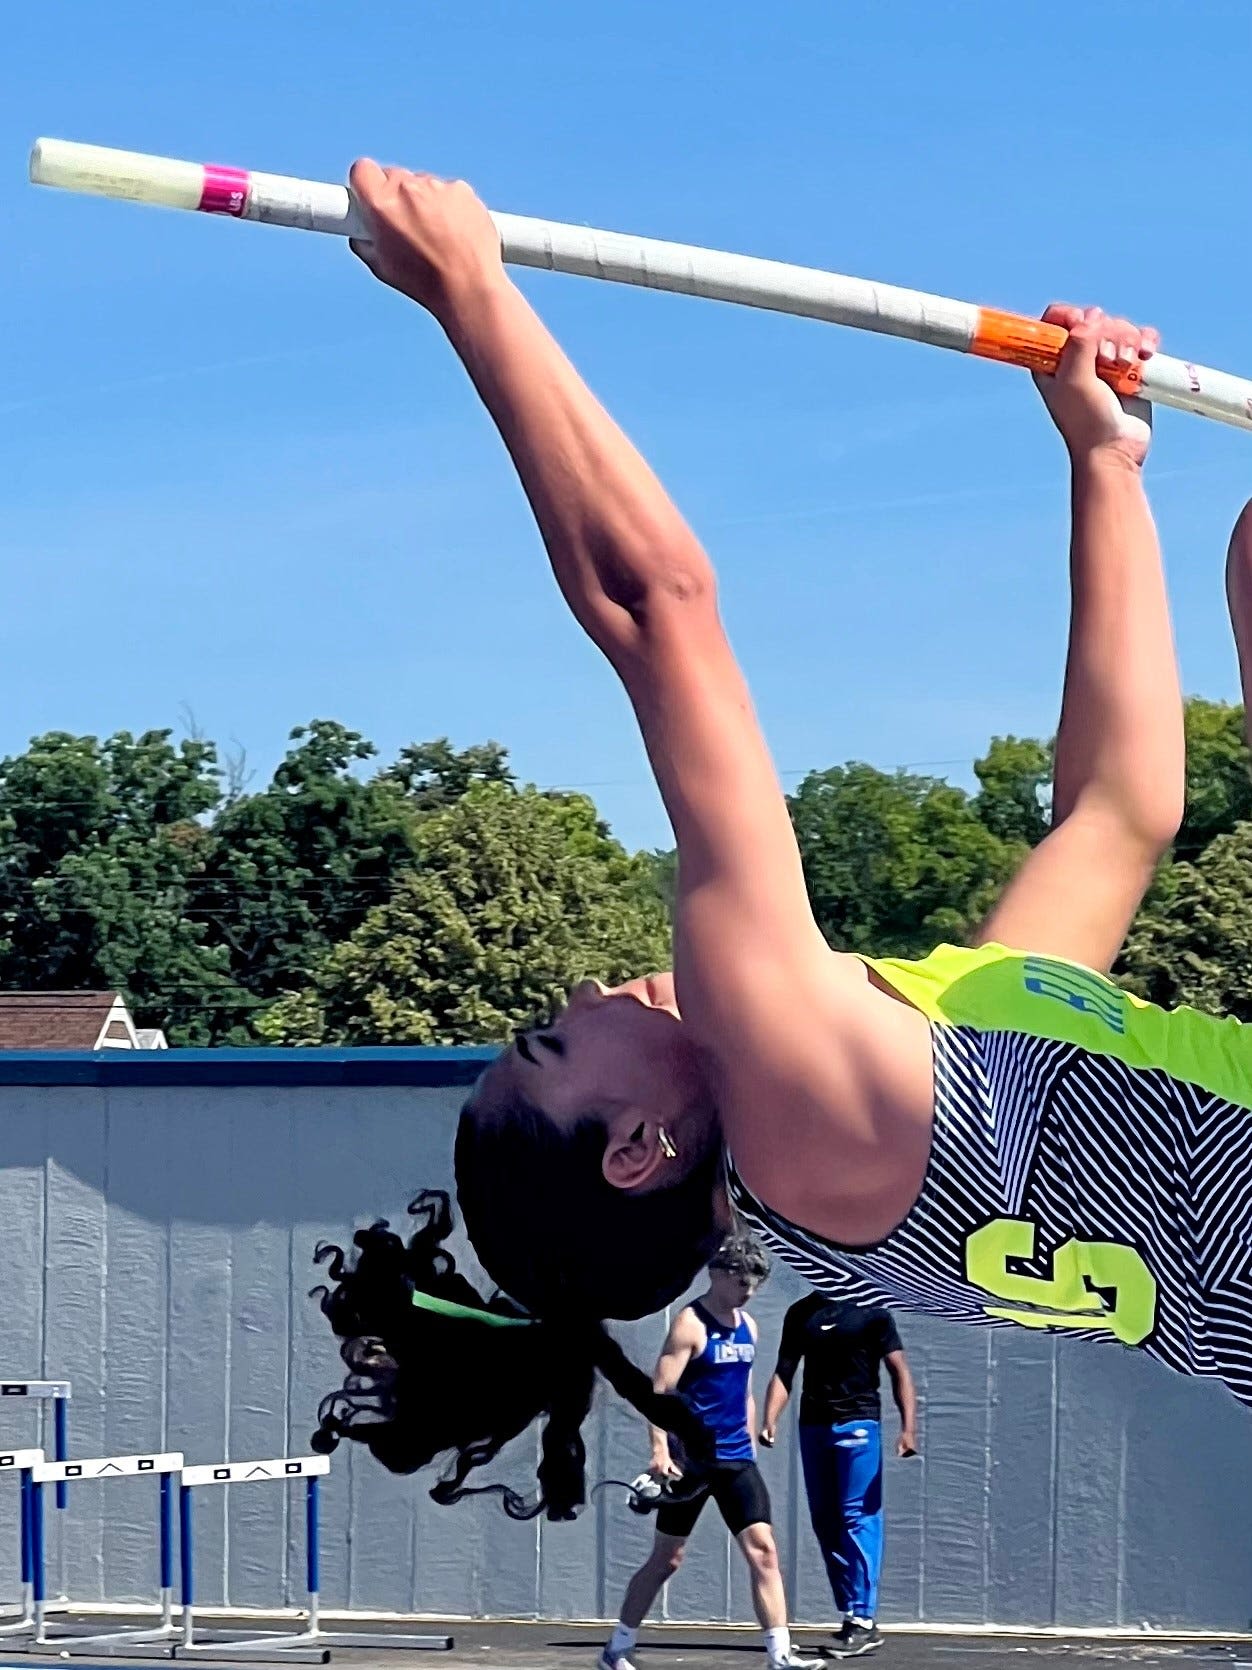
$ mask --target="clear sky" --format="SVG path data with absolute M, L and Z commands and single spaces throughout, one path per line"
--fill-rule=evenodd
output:
M 630 845 L 661 843 L 668 835 L 623 699 L 563 613 L 508 463 L 434 325 L 361 271 L 337 240 L 37 192 L 25 182 L 28 144 L 40 134 L 337 179 L 357 153 L 469 178 L 492 207 L 768 255 L 1029 311 L 1054 297 L 1100 303 L 1161 326 L 1167 350 L 1252 374 L 1252 127 L 1247 118 L 1252 15 L 1246 0 L 999 4 L 689 3 L 262 0 L 253 4 L 67 0 L 7 15 L 0 85 L 0 238 L 5 254 L 0 443 L 4 465 L 1 751 L 51 727 L 98 733 L 178 723 L 187 708 L 208 735 L 243 744 L 258 774 L 270 770 L 291 726 L 319 715 L 344 720 L 391 752 L 408 738 L 500 739 L 529 780 L 587 787 Z M 1060 450 L 1022 374 L 812 323 L 549 275 L 525 275 L 523 285 L 604 399 L 658 468 L 719 564 L 726 615 L 785 779 L 850 758 L 931 766 L 961 780 L 992 732 L 1047 733 L 1054 723 L 1063 648 L 1065 507 Z M 1252 436 L 1167 412 L 1158 423 L 1152 485 L 1168 556 L 1187 688 L 1217 698 L 1237 692 L 1220 573 L 1228 525 L 1252 485 Z

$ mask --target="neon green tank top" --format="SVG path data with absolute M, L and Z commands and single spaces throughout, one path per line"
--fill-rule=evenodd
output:
M 921 961 L 863 958 L 887 985 L 935 1023 L 973 1027 L 985 1032 L 1012 1031 L 1075 1045 L 1090 1053 L 1112 1056 L 1132 1069 L 1156 1069 L 1231 1101 L 1252 1108 L 1252 1028 L 1232 1018 L 1216 1018 L 1187 1007 L 1167 1011 L 1126 992 L 1109 979 L 1075 963 L 989 944 L 974 948 L 942 945 Z

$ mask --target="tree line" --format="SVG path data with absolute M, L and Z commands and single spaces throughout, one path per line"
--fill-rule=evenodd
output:
M 269 783 L 253 789 L 240 765 L 205 738 L 161 730 L 99 738 L 53 731 L 0 764 L 0 988 L 29 990 L 120 989 L 142 1025 L 164 1026 L 172 1045 L 454 1044 L 496 1042 L 556 1003 L 577 977 L 617 980 L 667 964 L 673 853 L 629 853 L 613 836 L 588 796 L 519 784 L 504 748 L 493 742 L 457 750 L 445 738 L 409 745 L 388 765 L 362 735 L 330 720 L 298 728 Z M 966 935 L 1048 823 L 1051 744 L 1012 736 L 992 738 L 969 791 L 933 776 L 851 762 L 810 772 L 788 798 L 816 919 L 834 948 L 909 957 Z M 1252 1019 L 1252 789 L 1240 707 L 1194 699 L 1187 703 L 1188 791 L 1185 824 L 1131 932 L 1116 975 L 1144 997 Z

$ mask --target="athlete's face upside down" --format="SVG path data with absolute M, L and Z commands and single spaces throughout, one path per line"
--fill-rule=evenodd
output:
M 564 1131 L 594 1111 L 608 1129 L 603 1176 L 616 1188 L 634 1190 L 667 1185 L 689 1168 L 683 1164 L 706 1150 L 715 1124 L 705 1062 L 681 1021 L 671 974 L 658 972 L 611 988 L 596 980 L 585 980 L 573 989 L 564 1008 L 548 1024 L 521 1032 L 499 1065 L 499 1075 Z
M 672 976 L 664 972 L 610 988 L 594 980 L 581 983 L 551 1022 L 522 1032 L 484 1075 L 463 1112 L 455 1153 L 458 1193 L 468 1233 L 485 1268 L 503 1289 L 529 1308 L 546 1311 L 579 1297 L 596 1315 L 621 1318 L 650 1314 L 684 1290 L 718 1240 L 721 1227 L 720 1132 L 708 1062 L 679 1015 Z

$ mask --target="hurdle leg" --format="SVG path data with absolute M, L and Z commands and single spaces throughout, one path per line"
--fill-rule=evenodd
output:
M 179 1501 L 180 1536 L 180 1565 L 182 1645 L 189 1649 L 194 1645 L 194 1572 L 192 1512 L 192 1491 L 186 1484 L 180 1484 Z
M 30 1468 L 23 1468 L 20 1475 L 19 1498 L 19 1533 L 21 1594 L 19 1615 L 16 1620 L 0 1625 L 0 1637 L 31 1634 L 34 1624 L 34 1593 L 31 1542 L 31 1502 L 32 1484 Z
M 356 1647 L 407 1650 L 451 1650 L 453 1637 L 364 1631 L 325 1631 L 320 1628 L 320 1551 L 319 1478 L 312 1476 L 306 1480 L 306 1556 L 309 1622 L 305 1634 L 307 1639 L 316 1640 L 328 1647 Z
M 42 1483 L 33 1480 L 30 1489 L 29 1513 L 30 1517 L 30 1543 L 32 1576 L 33 1624 L 32 1647 L 42 1646 L 46 1641 L 46 1600 L 43 1489 Z
M 20 1398 L 24 1404 L 34 1404 L 36 1421 L 35 1444 L 42 1451 L 47 1442 L 51 1423 L 56 1460 L 66 1459 L 68 1436 L 68 1404 L 71 1394 L 71 1382 L 15 1379 L 0 1374 L 0 1399 Z M 27 1591 L 27 1580 L 23 1577 L 23 1594 L 19 1606 L 0 1605 L 0 1638 L 17 1634 L 30 1627 L 32 1598 Z M 58 1539 L 55 1549 L 57 1600 L 45 1600 L 45 1615 L 68 1609 L 64 1580 L 64 1542 Z M 56 1507 L 66 1507 L 65 1484 L 59 1481 L 56 1492 Z M 47 1405 L 52 1404 L 51 1422 Z
M 173 1657 L 173 1642 L 178 1633 L 173 1616 L 173 1475 L 163 1472 L 159 1478 L 159 1566 L 160 1622 L 152 1629 L 129 1628 L 107 1633 L 82 1635 L 57 1641 L 56 1646 L 63 1652 L 115 1650 L 124 1655 Z
M 309 1631 L 294 1635 L 274 1634 L 250 1637 L 245 1632 L 213 1629 L 204 1640 L 196 1640 L 194 1612 L 194 1560 L 192 1514 L 193 1489 L 185 1484 L 180 1487 L 180 1534 L 181 1629 L 173 1649 L 174 1658 L 202 1655 L 224 1662 L 243 1661 L 278 1656 L 285 1661 L 327 1664 L 331 1654 L 326 1648 L 311 1644 Z
M 67 1382 L 66 1389 L 52 1398 L 53 1431 L 53 1456 L 56 1461 L 66 1461 L 69 1456 L 69 1433 L 68 1429 L 69 1393 Z M 58 1525 L 56 1552 L 57 1601 L 51 1609 L 59 1612 L 69 1610 L 68 1589 L 65 1570 L 65 1539 L 62 1527 Z M 59 1512 L 68 1509 L 68 1485 L 63 1481 L 57 1481 L 55 1488 L 55 1507 Z
M 394 1648 L 401 1650 L 449 1650 L 453 1644 L 451 1637 L 380 1632 L 326 1631 L 321 1627 L 320 1598 L 320 1477 L 329 1467 L 321 1457 L 277 1458 L 271 1461 L 198 1466 L 185 1470 L 181 1502 L 183 1589 L 183 1630 L 174 1650 L 174 1657 L 203 1655 L 226 1663 L 256 1661 L 328 1663 L 332 1647 Z M 193 1614 L 190 1497 L 194 1488 L 204 1485 L 246 1483 L 253 1479 L 305 1479 L 305 1510 L 307 1622 L 298 1632 L 273 1631 L 249 1634 L 239 1629 L 211 1627 L 196 1635 Z
M 173 1474 L 182 1468 L 183 1456 L 174 1454 L 156 1457 L 104 1457 L 84 1463 L 37 1465 L 33 1471 L 32 1532 L 35 1632 L 26 1649 L 34 1653 L 63 1657 L 123 1655 L 130 1657 L 171 1656 L 176 1627 L 173 1616 Z M 74 1479 L 103 1479 L 112 1474 L 137 1476 L 148 1470 L 154 1472 L 158 1480 L 159 1620 L 155 1627 L 103 1630 L 79 1621 L 60 1623 L 49 1633 L 45 1617 L 46 1550 L 44 1545 L 43 1484 L 68 1472 Z
M 62 1396 L 58 1396 L 53 1399 L 54 1443 L 54 1459 L 62 1462 L 68 1460 L 68 1399 Z M 56 1483 L 55 1503 L 57 1510 L 65 1510 L 68 1505 L 68 1487 L 63 1479 Z
M 28 1467 L 22 1471 L 20 1482 L 20 1573 L 22 1618 L 26 1625 L 33 1624 L 34 1612 L 33 1559 L 31 1546 L 33 1509 L 32 1504 L 33 1483 L 31 1471 Z
M 306 1482 L 306 1585 L 308 1601 L 308 1633 L 315 1636 L 319 1631 L 320 1593 L 320 1546 L 319 1479 L 312 1475 Z
M 34 1620 L 34 1572 L 32 1543 L 33 1535 L 33 1479 L 30 1469 L 24 1469 L 20 1483 L 21 1543 L 21 1582 L 23 1619 L 33 1625 Z
M 173 1618 L 173 1475 L 163 1474 L 160 1480 L 160 1512 L 161 1518 L 159 1555 L 160 1565 L 159 1575 L 162 1625 L 163 1632 L 170 1637 L 175 1633 Z

